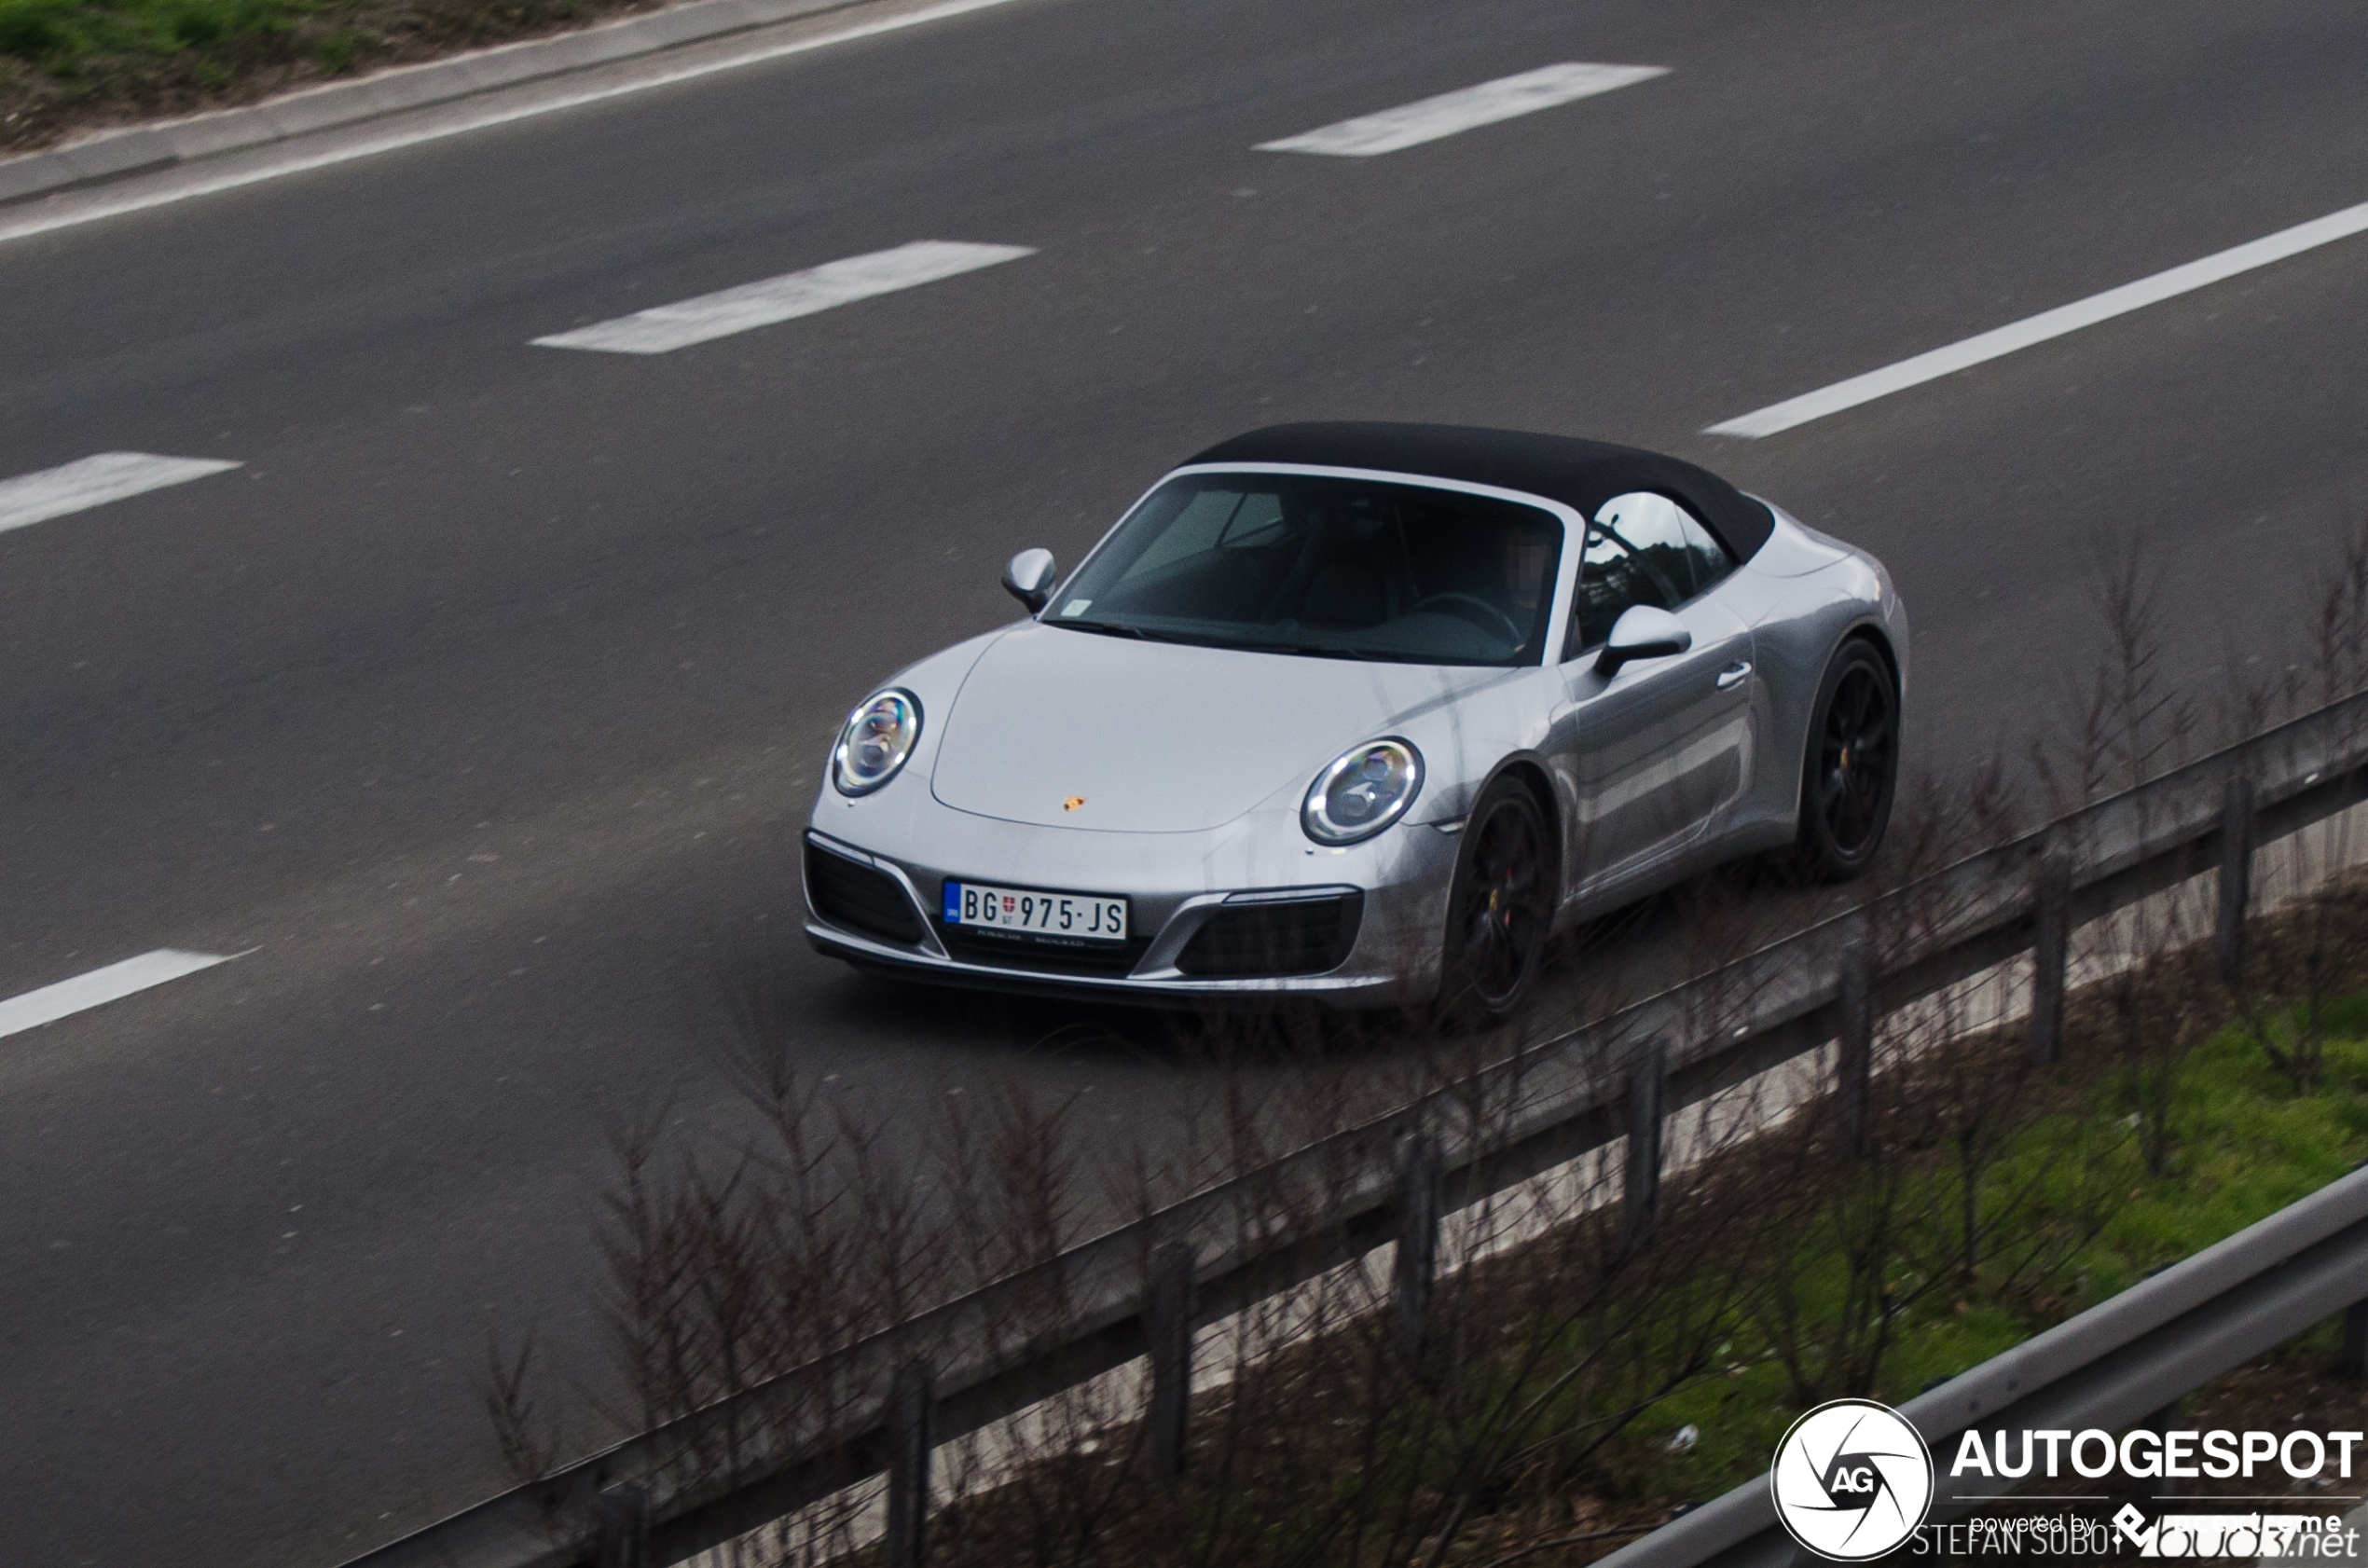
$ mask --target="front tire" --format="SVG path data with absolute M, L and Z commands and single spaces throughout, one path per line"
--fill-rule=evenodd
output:
M 1899 751 L 1899 704 L 1896 683 L 1883 656 L 1867 640 L 1853 639 L 1841 645 L 1821 682 L 1806 743 L 1797 859 L 1803 872 L 1818 881 L 1841 882 L 1864 873 L 1880 849 L 1896 789 Z
M 1540 963 L 1555 907 L 1557 881 L 1547 822 L 1535 796 L 1517 781 L 1501 777 L 1483 791 L 1466 824 L 1450 894 L 1439 1001 L 1442 1019 L 1452 1026 L 1479 1026 L 1498 1023 L 1516 1011 Z

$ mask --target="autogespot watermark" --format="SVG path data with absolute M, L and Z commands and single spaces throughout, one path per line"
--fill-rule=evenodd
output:
M 1843 1399 L 1819 1406 L 1798 1419 L 1780 1441 L 1769 1477 L 1778 1518 L 1797 1543 L 1817 1556 L 1838 1561 L 1867 1561 L 1896 1549 L 1916 1533 L 1930 1510 L 1935 1486 L 1928 1448 L 1913 1425 L 1890 1408 L 1865 1400 Z
M 2113 1520 L 2117 1540 L 2127 1542 L 2142 1558 L 2234 1558 L 2356 1559 L 2361 1533 L 2340 1515 L 2165 1514 L 2152 1520 L 2133 1505 L 2126 1505 Z
M 2362 1531 L 2328 1505 L 2361 1502 L 2349 1492 L 2291 1498 L 2292 1512 L 2267 1512 L 2261 1505 L 2290 1502 L 2282 1493 L 2227 1497 L 2224 1511 L 2206 1511 L 2223 1499 L 2168 1496 L 2182 1480 L 2241 1481 L 2262 1489 L 2306 1481 L 2324 1489 L 2353 1479 L 2368 1434 L 2359 1431 L 2088 1430 L 1972 1430 L 1962 1435 L 1946 1479 L 1936 1479 L 1931 1451 L 1913 1425 L 1893 1409 L 1870 1401 L 1845 1398 L 1811 1410 L 1785 1432 L 1771 1466 L 1770 1484 L 1779 1521 L 1801 1547 L 1827 1561 L 1865 1561 L 1906 1547 L 1911 1555 L 2069 1559 L 2122 1556 L 2252 1561 L 2264 1557 L 2357 1561 Z M 2109 1520 L 2082 1514 L 2078 1505 L 2105 1505 L 2149 1481 L 2158 1488 L 2153 1511 L 2127 1502 Z M 2049 1491 L 2036 1484 L 2068 1478 L 2113 1483 L 2112 1490 L 2087 1493 Z M 1951 1523 L 1928 1523 L 1936 1501 L 1962 1516 Z M 2001 1480 L 2014 1483 L 2021 1495 L 1995 1496 Z
M 2257 1467 L 2265 1471 L 2274 1463 L 2291 1479 L 2312 1479 L 2324 1474 L 2332 1457 L 2343 1480 L 2352 1479 L 2354 1452 L 2367 1436 L 2360 1431 L 2317 1432 L 2296 1429 L 2280 1435 L 2265 1431 L 2130 1430 L 2118 1438 L 2104 1430 L 1996 1430 L 1986 1444 L 1980 1429 L 1964 1432 L 1949 1471 L 1951 1479 L 1971 1474 L 2020 1479 L 2037 1475 L 2048 1479 L 2061 1476 L 2063 1465 L 2082 1478 L 2095 1479 L 2115 1475 L 2135 1479 L 2255 1479 Z

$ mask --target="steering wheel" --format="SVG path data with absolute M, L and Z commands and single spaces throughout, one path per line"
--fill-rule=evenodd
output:
M 1523 640 L 1523 633 L 1500 608 L 1475 595 L 1452 591 L 1429 594 L 1410 607 L 1408 613 L 1417 613 L 1432 606 L 1467 607 L 1480 612 L 1502 628 L 1508 642 L 1518 648 Z M 1493 629 L 1477 617 L 1466 614 L 1462 617 L 1486 630 Z

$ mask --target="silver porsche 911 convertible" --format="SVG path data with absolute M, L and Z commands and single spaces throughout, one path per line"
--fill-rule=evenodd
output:
M 1843 879 L 1866 868 L 1882 840 L 1893 793 L 1909 648 L 1905 611 L 1881 564 L 1687 463 L 1639 450 L 1557 436 L 1439 426 L 1339 422 L 1271 427 L 1219 444 L 1163 476 L 1066 577 L 1040 548 L 1013 557 L 1004 583 L 1031 614 L 915 663 L 860 703 L 837 740 L 803 845 L 808 933 L 817 949 L 866 969 L 958 985 L 1057 991 L 1172 1005 L 1304 997 L 1343 1006 L 1434 1006 L 1486 1021 L 1518 1006 L 1552 932 L 1735 856 L 1783 849 L 1814 876 Z

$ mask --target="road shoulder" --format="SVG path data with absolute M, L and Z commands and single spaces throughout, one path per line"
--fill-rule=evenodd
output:
M 772 57 L 802 23 L 838 22 L 860 34 L 888 16 L 908 15 L 914 7 L 872 0 L 688 0 L 682 5 L 553 36 L 526 40 L 289 92 L 254 104 L 95 133 L 56 148 L 0 160 L 0 212 L 16 218 L 27 203 L 92 186 L 177 171 L 335 131 L 378 127 L 400 117 L 481 102 L 515 89 L 582 83 L 602 76 L 603 97 L 629 89 L 637 73 L 649 86 L 678 78 L 685 63 L 709 71 Z M 973 0 L 972 4 L 924 7 L 933 12 L 972 9 L 998 0 Z

